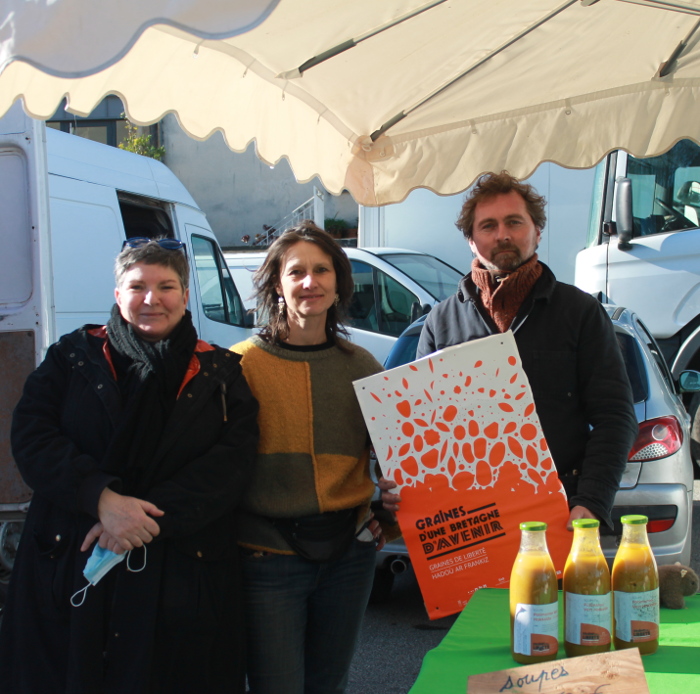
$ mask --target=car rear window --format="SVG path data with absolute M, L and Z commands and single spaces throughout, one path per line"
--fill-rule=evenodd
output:
M 418 254 L 382 254 L 380 257 L 403 272 L 440 302 L 456 292 L 462 274 L 454 268 L 448 265 L 434 256 Z
M 632 336 L 626 333 L 616 331 L 616 335 L 623 357 L 628 377 L 632 388 L 633 398 L 635 403 L 646 401 L 649 391 L 647 377 L 642 354 L 638 343 Z

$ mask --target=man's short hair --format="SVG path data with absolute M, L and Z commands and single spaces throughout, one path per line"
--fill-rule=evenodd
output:
M 466 198 L 456 225 L 468 241 L 472 238 L 475 209 L 478 204 L 496 196 L 516 192 L 524 199 L 528 212 L 535 226 L 542 230 L 546 223 L 545 198 L 537 193 L 533 186 L 521 182 L 504 170 L 499 173 L 491 172 L 482 175 Z

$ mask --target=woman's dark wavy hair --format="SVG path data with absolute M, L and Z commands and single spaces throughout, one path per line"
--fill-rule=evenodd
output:
M 351 264 L 342 247 L 325 231 L 317 226 L 310 220 L 304 220 L 278 237 L 270 247 L 265 260 L 253 277 L 254 291 L 259 315 L 267 316 L 267 323 L 261 327 L 260 336 L 271 344 L 285 339 L 290 334 L 286 311 L 280 311 L 277 288 L 280 283 L 283 259 L 290 248 L 300 242 L 306 242 L 316 244 L 322 252 L 331 257 L 336 275 L 336 290 L 339 297 L 338 305 L 333 304 L 328 310 L 326 320 L 326 334 L 329 341 L 334 343 L 343 351 L 353 351 L 337 340 L 338 335 L 348 336 L 348 332 L 343 324 L 346 320 L 354 289 Z

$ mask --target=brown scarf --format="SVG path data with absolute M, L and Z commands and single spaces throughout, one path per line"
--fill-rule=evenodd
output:
M 494 279 L 490 271 L 482 267 L 476 257 L 472 262 L 471 276 L 475 284 L 479 288 L 482 304 L 496 324 L 501 333 L 509 329 L 520 307 L 543 272 L 542 267 L 536 254 L 514 271 L 509 273 L 502 273 L 498 281 Z

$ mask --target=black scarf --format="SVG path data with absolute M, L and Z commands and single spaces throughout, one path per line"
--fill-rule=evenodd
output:
M 197 336 L 189 310 L 167 338 L 156 342 L 143 341 L 135 332 L 133 326 L 124 320 L 115 303 L 107 327 L 109 347 L 123 399 L 123 419 L 115 434 L 109 455 L 110 459 L 108 467 L 123 479 L 122 493 L 137 496 L 147 493 L 158 473 L 152 462 L 167 422 L 176 402 L 177 394 L 184 378 L 197 342 Z

